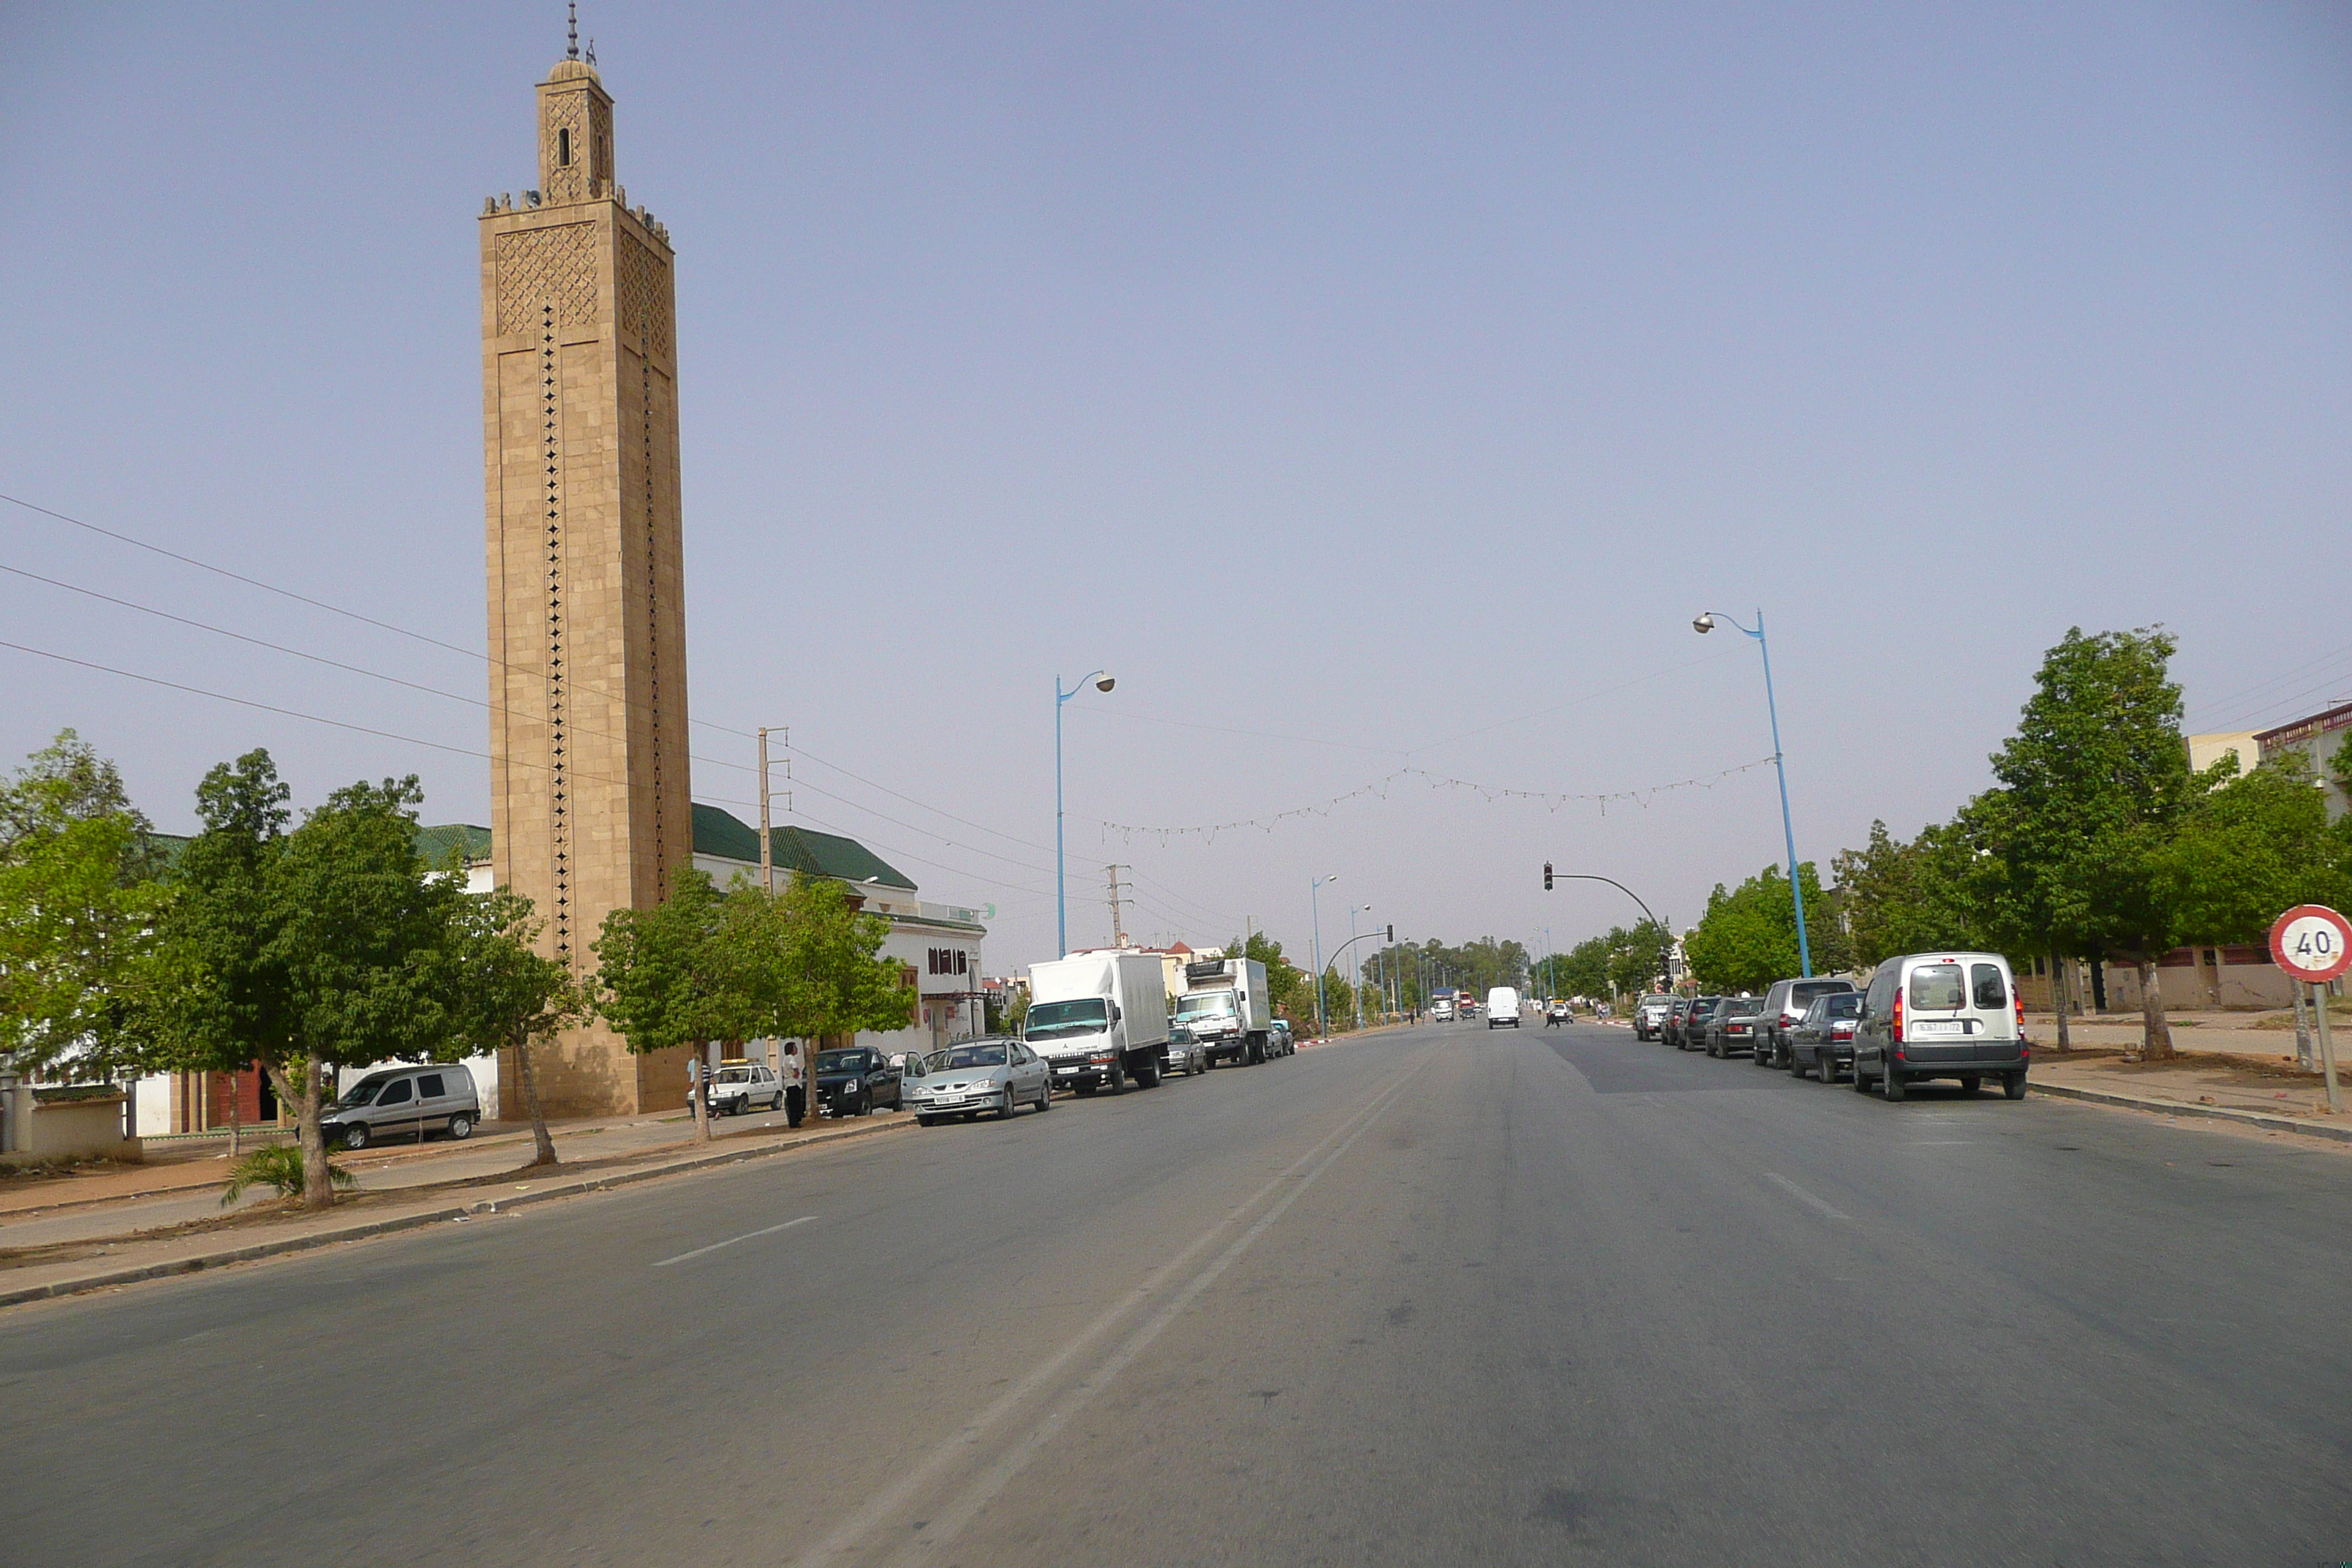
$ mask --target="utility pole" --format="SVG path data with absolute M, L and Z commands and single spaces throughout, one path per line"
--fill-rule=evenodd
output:
M 1123 897 L 1119 873 L 1125 868 L 1116 863 L 1106 868 L 1108 879 L 1108 893 L 1111 917 L 1114 947 L 1125 949 L 1129 944 L 1129 940 L 1123 929 L 1122 910 Z

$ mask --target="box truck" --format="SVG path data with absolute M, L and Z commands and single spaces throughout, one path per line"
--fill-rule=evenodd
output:
M 1176 1022 L 1202 1044 L 1212 1065 L 1221 1061 L 1256 1063 L 1265 1061 L 1272 1019 L 1265 963 L 1242 958 L 1196 961 L 1186 965 L 1186 991 L 1177 1001 Z
M 1023 1039 L 1050 1065 L 1054 1084 L 1088 1097 L 1105 1086 L 1117 1094 L 1131 1082 L 1144 1089 L 1158 1083 L 1169 1037 L 1164 970 L 1159 956 L 1140 952 L 1108 951 L 1080 953 L 1031 965 L 1030 1004 L 1023 1024 Z

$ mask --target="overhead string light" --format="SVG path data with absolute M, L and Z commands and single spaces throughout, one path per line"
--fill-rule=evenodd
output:
M 1183 837 L 1195 837 L 1213 843 L 1219 835 L 1248 828 L 1269 833 L 1281 823 L 1298 818 L 1329 816 L 1337 807 L 1370 795 L 1388 799 L 1394 785 L 1410 779 L 1422 781 L 1429 790 L 1469 791 L 1488 801 L 1522 801 L 1540 805 L 1554 813 L 1571 805 L 1595 805 L 1604 816 L 1611 802 L 1632 802 L 1646 809 L 1653 798 L 1674 792 L 1710 789 L 1729 779 L 1771 763 L 1776 759 L 1769 755 L 1709 773 L 1641 788 L 1595 793 L 1559 793 L 1495 786 L 1413 767 L 1400 768 L 1381 778 L 1327 800 L 1264 816 L 1215 824 L 1181 826 L 1158 826 L 1099 821 L 1105 841 L 1115 834 L 1126 844 L 1139 836 L 1165 846 Z

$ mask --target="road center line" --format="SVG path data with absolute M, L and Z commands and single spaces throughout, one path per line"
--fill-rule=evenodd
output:
M 1769 1178 L 1792 1195 L 1832 1219 L 1848 1221 L 1851 1217 L 1784 1176 L 1772 1173 L 1767 1173 Z
M 816 1215 L 804 1215 L 795 1219 L 714 1243 L 657 1262 L 651 1267 L 664 1268 L 697 1258 L 746 1241 L 774 1234 L 813 1221 Z
M 991 1405 L 794 1561 L 821 1564 L 856 1550 L 887 1520 L 901 1512 L 920 1489 L 935 1482 L 957 1459 L 969 1456 L 986 1434 L 1135 1310 L 1150 1302 L 1163 1285 L 1205 1250 L 1240 1217 L 1312 1165 L 1312 1172 L 1138 1334 L 1106 1367 L 1113 1370 L 1133 1358 L 1175 1311 L 1182 1309 L 1287 1206 L 1320 1172 L 1380 1116 L 1437 1052 L 1432 1046 L 1397 1075 L 1360 1110 L 1239 1204 L 1067 1342 L 1062 1349 L 1030 1370 Z M 1076 1398 L 1050 1415 L 1011 1450 L 1020 1462 L 1108 1375 L 1104 1370 L 1084 1380 Z M 958 1527 L 1018 1470 L 1003 1459 L 951 1508 Z M 947 1539 L 945 1516 L 934 1515 L 926 1542 Z

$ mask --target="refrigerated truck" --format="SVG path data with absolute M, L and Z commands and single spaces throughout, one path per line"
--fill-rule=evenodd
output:
M 1255 1064 L 1265 1061 L 1272 1019 L 1265 964 L 1255 960 L 1213 959 L 1186 964 L 1186 992 L 1177 999 L 1176 1021 L 1202 1044 L 1212 1065 L 1223 1061 Z
M 1023 1039 L 1049 1064 L 1054 1085 L 1088 1097 L 1103 1088 L 1120 1094 L 1130 1083 L 1146 1089 L 1159 1082 L 1169 1035 L 1164 968 L 1159 956 L 1134 952 L 1106 951 L 1079 953 L 1030 966 L 1030 1004 L 1023 1024 Z

